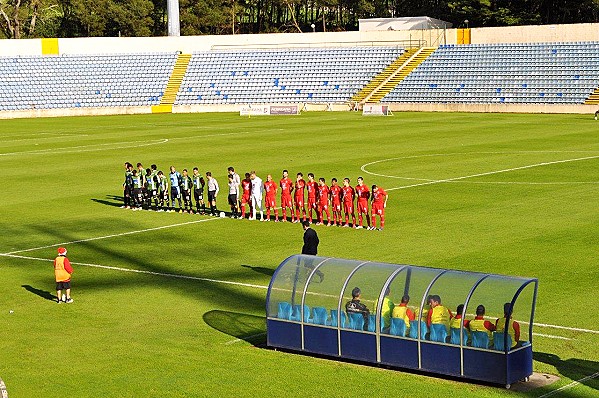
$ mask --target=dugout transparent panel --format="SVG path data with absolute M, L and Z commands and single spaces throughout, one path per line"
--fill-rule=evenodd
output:
M 341 308 L 344 312 L 346 304 L 352 300 L 352 290 L 356 287 L 360 288 L 361 292 L 361 303 L 366 305 L 371 315 L 374 315 L 376 321 L 376 305 L 380 296 L 385 283 L 389 278 L 400 266 L 391 264 L 379 263 L 365 263 L 351 276 L 343 293 L 341 303 Z M 372 324 L 372 318 L 368 322 L 370 325 L 370 331 L 376 331 L 375 327 L 376 323 Z M 351 328 L 351 323 L 347 323 L 345 328 Z M 377 321 L 380 322 L 380 317 Z
M 403 290 L 401 284 L 401 280 L 392 282 L 392 290 L 402 294 L 396 296 L 395 303 L 400 304 L 402 295 L 407 294 L 410 299 L 408 306 L 414 313 L 417 322 L 422 314 L 422 320 L 425 321 L 429 308 L 426 292 L 429 286 L 436 276 L 444 272 L 444 270 L 431 268 L 417 267 L 410 266 L 406 271 Z M 423 309 L 421 315 L 420 311 L 421 307 Z
M 289 314 L 286 309 L 286 304 L 290 305 L 292 310 L 293 306 L 302 304 L 302 294 L 306 285 L 308 276 L 310 275 L 313 269 L 327 258 L 312 256 L 291 256 L 285 260 L 277 269 L 271 280 L 269 291 L 267 306 L 267 313 L 268 317 L 276 317 L 284 319 L 289 319 Z
M 353 270 L 360 266 L 363 262 L 333 258 L 325 259 L 319 259 L 315 264 L 320 264 L 310 281 L 307 288 L 304 303 L 311 312 L 312 323 L 323 325 L 331 325 L 331 310 L 338 310 L 339 296 L 342 291 L 344 284 Z M 326 312 L 323 318 L 323 308 Z
M 466 309 L 466 319 L 473 319 L 476 315 L 476 310 L 479 305 L 485 306 L 485 320 L 490 321 L 494 325 L 499 318 L 503 318 L 504 314 L 504 303 L 511 303 L 515 298 L 512 314 L 512 319 L 517 321 L 521 326 L 520 341 L 529 341 L 529 322 L 532 316 L 535 286 L 535 282 L 528 279 L 493 275 L 489 275 L 476 287 L 470 299 Z
M 458 271 L 449 271 L 440 275 L 438 279 L 433 282 L 427 296 L 439 296 L 441 299 L 441 305 L 449 309 L 453 316 L 457 316 L 457 306 L 461 304 L 465 304 L 467 298 L 470 292 L 477 282 L 483 278 L 485 274 L 474 273 Z

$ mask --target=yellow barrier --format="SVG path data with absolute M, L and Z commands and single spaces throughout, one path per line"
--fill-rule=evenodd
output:
M 58 55 L 59 53 L 59 45 L 58 38 L 43 38 L 42 40 L 41 38 L 42 48 L 42 55 Z

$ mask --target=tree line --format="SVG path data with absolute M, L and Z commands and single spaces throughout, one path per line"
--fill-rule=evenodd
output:
M 359 18 L 373 18 L 427 16 L 451 22 L 456 27 L 470 27 L 597 22 L 599 15 L 599 0 L 358 0 L 180 0 L 181 35 L 186 35 L 329 31 L 344 31 L 357 30 Z M 0 0 L 0 38 L 78 37 L 151 36 L 162 36 L 167 34 L 167 0 Z

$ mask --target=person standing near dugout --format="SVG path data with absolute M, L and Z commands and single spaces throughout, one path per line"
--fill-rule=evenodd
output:
M 66 255 L 67 253 L 67 249 L 61 246 L 58 250 L 58 255 L 54 261 L 54 269 L 56 285 L 57 303 L 72 303 L 73 301 L 70 295 L 71 291 L 71 276 L 73 272 L 73 269 Z M 63 289 L 65 293 L 62 294 Z

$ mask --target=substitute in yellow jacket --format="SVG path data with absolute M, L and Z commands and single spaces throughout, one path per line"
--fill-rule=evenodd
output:
M 64 302 L 72 304 L 73 300 L 70 296 L 71 288 L 71 275 L 73 271 L 71 264 L 66 256 L 67 252 L 67 248 L 61 247 L 58 250 L 58 257 L 55 258 L 54 263 L 54 269 L 56 285 L 57 301 L 59 304 Z M 64 289 L 65 293 L 61 294 Z

